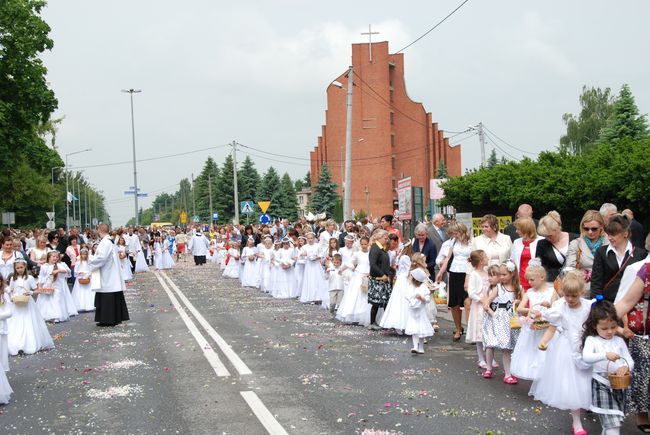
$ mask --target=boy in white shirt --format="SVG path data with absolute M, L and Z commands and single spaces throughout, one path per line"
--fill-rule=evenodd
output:
M 329 287 L 330 306 L 329 309 L 331 314 L 334 315 L 343 297 L 344 281 L 342 266 L 342 258 L 340 254 L 337 253 L 333 255 L 332 260 L 327 270 L 327 276 Z

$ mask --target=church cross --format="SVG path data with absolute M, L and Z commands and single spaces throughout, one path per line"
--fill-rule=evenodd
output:
M 369 26 L 368 32 L 362 32 L 361 35 L 368 35 L 369 39 L 369 59 L 371 63 L 372 61 L 372 35 L 376 35 L 380 33 L 378 32 L 372 32 L 370 23 Z

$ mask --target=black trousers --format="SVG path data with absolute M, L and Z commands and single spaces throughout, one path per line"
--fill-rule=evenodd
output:
M 206 255 L 198 256 L 195 255 L 194 257 L 195 265 L 202 265 L 206 263 Z
M 135 265 L 136 261 L 135 256 L 133 256 L 129 255 L 128 257 L 131 264 L 132 274 L 135 270 Z

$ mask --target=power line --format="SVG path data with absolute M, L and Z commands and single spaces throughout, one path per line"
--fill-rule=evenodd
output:
M 504 154 L 514 160 L 518 162 L 521 160 L 517 158 L 512 155 L 499 146 L 493 138 L 486 132 L 484 132 L 485 137 L 498 149 Z
M 431 28 L 424 33 L 416 39 L 401 49 L 396 52 L 395 54 L 402 52 L 422 39 L 438 27 L 443 23 L 466 4 L 470 0 L 465 0 L 461 3 L 453 10 L 446 16 Z
M 521 149 L 510 144 L 501 138 L 496 134 L 484 125 L 484 128 L 495 137 L 503 143 L 508 146 L 520 152 L 531 155 L 536 155 L 539 153 L 535 153 Z
M 182 156 L 187 154 L 191 154 L 205 151 L 213 149 L 217 149 L 225 147 L 229 145 L 217 145 L 195 150 L 187 151 L 179 153 L 172 154 L 154 157 L 143 159 L 136 160 L 136 162 L 143 162 L 152 161 L 174 157 Z M 84 169 L 100 167 L 113 166 L 127 164 L 132 164 L 132 160 L 130 161 L 114 162 L 110 163 L 98 164 L 94 165 L 69 167 L 69 169 L 72 170 Z

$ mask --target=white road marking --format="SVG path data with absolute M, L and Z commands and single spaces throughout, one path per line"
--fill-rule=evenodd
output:
M 174 290 L 196 319 L 215 342 L 240 375 L 250 375 L 252 372 L 225 340 L 221 337 L 205 318 L 196 309 L 174 282 L 164 272 L 160 272 L 163 277 L 166 278 L 170 285 Z
M 230 376 L 229 371 L 221 361 L 215 351 L 207 340 L 200 332 L 192 320 L 185 312 L 183 308 L 178 301 L 167 285 L 160 276 L 159 272 L 155 271 L 153 272 L 167 294 L 173 305 L 202 350 L 205 357 L 215 372 L 217 376 L 222 377 Z
M 254 391 L 241 391 L 240 393 L 248 405 L 261 423 L 270 435 L 289 435 L 285 430 L 266 407 L 256 394 Z

